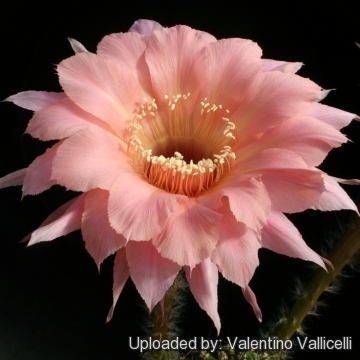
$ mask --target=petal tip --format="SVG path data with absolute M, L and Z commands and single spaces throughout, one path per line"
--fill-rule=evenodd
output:
M 83 52 L 89 52 L 80 42 L 72 38 L 69 37 L 67 38 L 70 43 L 71 47 L 73 50 L 75 54 Z
M 106 319 L 105 324 L 111 321 L 111 320 L 113 316 L 114 310 L 114 306 L 111 306 L 110 310 L 109 311 Z
M 321 257 L 322 261 L 330 268 L 333 270 L 335 270 L 334 267 L 334 265 L 327 259 L 323 257 Z M 324 269 L 327 271 L 326 265 L 325 267 L 324 265 Z

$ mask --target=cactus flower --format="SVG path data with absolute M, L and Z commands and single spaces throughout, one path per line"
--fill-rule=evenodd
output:
M 69 39 L 76 55 L 62 61 L 56 68 L 63 93 L 28 91 L 11 96 L 6 100 L 35 112 L 28 125 L 26 133 L 41 140 L 60 140 L 28 167 L 0 179 L 0 186 L 22 185 L 23 195 L 36 195 L 56 184 L 80 193 L 76 198 L 65 204 L 48 217 L 29 237 L 29 245 L 54 239 L 80 228 L 88 252 L 99 267 L 106 257 L 115 253 L 113 303 L 108 319 L 112 316 L 114 306 L 129 276 L 150 310 L 162 299 L 180 270 L 184 267 L 191 291 L 201 308 L 207 311 L 219 332 L 220 320 L 217 309 L 217 293 L 218 273 L 241 287 L 260 322 L 261 312 L 249 283 L 259 263 L 258 250 L 263 247 L 281 254 L 314 262 L 325 268 L 323 259 L 306 245 L 299 232 L 283 213 L 301 212 L 307 209 L 331 210 L 350 209 L 357 211 L 356 206 L 338 184 L 339 180 L 316 168 L 332 150 L 348 140 L 339 130 L 350 122 L 355 115 L 319 103 L 326 94 L 316 83 L 295 74 L 302 64 L 263 59 L 260 47 L 252 41 L 238 38 L 218 40 L 210 34 L 182 25 L 166 28 L 153 21 L 139 19 L 128 32 L 108 35 L 99 43 L 96 54 L 89 52 L 77 41 Z

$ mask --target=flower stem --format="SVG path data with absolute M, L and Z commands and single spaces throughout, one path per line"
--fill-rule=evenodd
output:
M 162 302 L 162 304 L 158 303 L 154 308 L 151 314 L 153 323 L 151 336 L 153 340 L 167 340 L 171 341 L 176 335 L 176 320 L 179 310 L 179 300 L 181 300 L 182 295 L 181 293 L 186 285 L 183 276 L 183 272 L 180 272 L 174 281 L 173 285 L 168 289 Z M 179 355 L 177 352 L 170 350 L 151 350 L 147 355 L 147 359 L 156 360 L 173 360 L 178 359 Z
M 329 259 L 335 267 L 327 272 L 320 268 L 316 272 L 305 288 L 303 294 L 295 303 L 284 319 L 273 330 L 271 336 L 275 336 L 279 339 L 283 340 L 290 339 L 295 333 L 308 313 L 316 304 L 319 297 L 328 287 L 334 280 L 344 266 L 348 264 L 360 247 L 360 218 L 357 219 L 339 242 L 334 248 L 331 253 Z

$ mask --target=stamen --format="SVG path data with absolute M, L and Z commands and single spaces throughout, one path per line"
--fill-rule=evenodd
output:
M 129 124 L 127 132 L 128 153 L 136 170 L 144 175 L 151 184 L 171 193 L 181 194 L 192 197 L 197 196 L 220 180 L 222 176 L 234 167 L 236 156 L 229 143 L 223 144 L 236 139 L 234 134 L 235 124 L 227 117 L 223 116 L 222 105 L 210 104 L 205 97 L 201 103 L 201 117 L 193 134 L 189 132 L 191 128 L 186 117 L 186 108 L 182 104 L 191 94 L 185 95 L 179 94 L 173 95 L 170 101 L 168 95 L 164 95 L 165 100 L 169 100 L 168 105 L 171 110 L 164 128 L 155 98 L 148 101 L 145 97 L 144 103 L 140 105 L 139 112 Z M 203 158 L 196 162 L 191 158 L 186 161 L 182 152 L 196 154 L 196 143 L 204 143 L 204 148 L 215 147 L 217 153 L 213 154 L 211 158 Z M 167 157 L 162 154 L 153 156 L 153 148 L 157 149 L 158 145 L 162 149 L 181 146 L 171 156 Z M 225 129 L 220 130 L 221 123 L 226 125 Z M 188 144 L 183 148 L 182 142 Z M 229 109 L 224 111 L 229 114 Z M 140 123 L 145 122 L 142 127 Z M 209 126 L 209 122 L 214 123 Z

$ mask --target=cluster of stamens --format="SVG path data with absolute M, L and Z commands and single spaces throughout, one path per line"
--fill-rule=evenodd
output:
M 218 110 L 218 109 L 222 109 L 222 105 L 218 105 L 212 104 L 210 108 L 210 103 L 206 102 L 208 98 L 204 98 L 204 101 L 201 102 L 202 109 L 201 110 L 201 116 L 202 116 L 206 113 L 214 112 Z M 231 122 L 229 118 L 227 117 L 222 117 L 223 121 L 227 122 L 227 126 L 223 133 L 226 137 L 231 138 L 235 141 L 235 137 L 231 131 L 231 130 L 235 130 L 235 124 Z M 229 110 L 227 108 L 225 113 L 229 114 Z
M 130 122 L 127 135 L 128 143 L 128 153 L 132 158 L 134 168 L 145 176 L 151 184 L 171 193 L 175 193 L 190 196 L 196 196 L 201 192 L 211 187 L 214 183 L 218 182 L 224 173 L 230 171 L 234 165 L 235 159 L 235 154 L 229 144 L 224 145 L 224 141 L 232 143 L 235 139 L 235 124 L 228 118 L 229 110 L 225 110 L 227 116 L 219 117 L 218 111 L 223 112 L 221 105 L 209 104 L 206 98 L 201 103 L 201 120 L 192 137 L 184 139 L 190 145 L 199 139 L 208 147 L 208 139 L 201 139 L 201 127 L 205 128 L 208 116 L 216 116 L 216 127 L 222 126 L 217 120 L 220 119 L 226 122 L 226 126 L 223 132 L 224 137 L 219 140 L 218 133 L 214 133 L 215 129 L 207 128 L 207 136 L 217 143 L 216 147 L 221 149 L 218 154 L 213 154 L 213 159 L 203 158 L 195 163 L 193 159 L 188 162 L 184 160 L 184 156 L 176 149 L 173 156 L 155 155 L 152 148 L 156 149 L 157 141 L 168 144 L 169 148 L 174 147 L 173 143 L 185 137 L 181 130 L 185 126 L 173 127 L 171 123 L 167 129 L 162 122 L 155 99 L 149 101 L 145 99 L 134 119 Z M 187 100 L 191 93 L 185 95 L 177 94 L 170 98 L 165 96 L 170 113 L 168 121 L 177 121 L 176 114 L 172 114 L 176 109 L 179 101 Z M 178 129 L 174 136 L 174 128 Z

